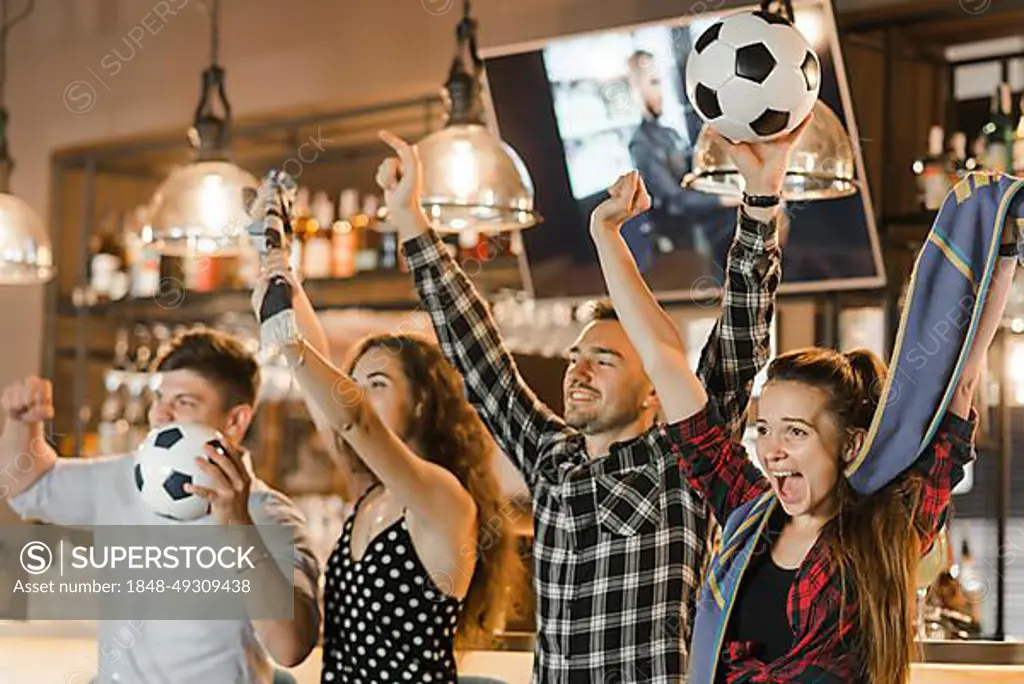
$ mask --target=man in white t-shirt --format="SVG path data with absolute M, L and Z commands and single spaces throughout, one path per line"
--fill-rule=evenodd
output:
M 227 438 L 229 454 L 207 451 L 212 463 L 203 466 L 216 483 L 210 488 L 192 490 L 210 503 L 210 515 L 185 524 L 164 518 L 152 511 L 138 495 L 133 478 L 133 460 L 130 454 L 88 458 L 59 458 L 44 440 L 43 422 L 53 417 L 52 387 L 48 381 L 33 377 L 10 385 L 3 391 L 2 406 L 6 422 L 0 441 L 0 470 L 17 462 L 19 476 L 9 488 L 10 505 L 22 518 L 69 526 L 136 525 L 284 525 L 294 530 L 293 578 L 284 577 L 277 562 L 261 562 L 247 572 L 254 585 L 267 588 L 266 593 L 277 597 L 292 591 L 295 609 L 291 620 L 129 620 L 100 622 L 97 684 L 222 684 L 271 684 L 275 672 L 271 659 L 289 668 L 302 662 L 316 645 L 319 629 L 319 566 L 312 552 L 301 511 L 287 498 L 255 477 L 250 456 L 238 447 L 252 420 L 261 371 L 254 357 L 237 338 L 211 330 L 197 330 L 178 337 L 155 364 L 159 385 L 148 418 L 153 427 L 175 422 L 200 422 L 220 431 Z M 33 455 L 31 471 L 24 469 L 26 452 Z

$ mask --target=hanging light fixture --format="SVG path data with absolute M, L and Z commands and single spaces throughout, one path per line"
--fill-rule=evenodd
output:
M 436 230 L 443 232 L 456 232 L 466 229 L 489 233 L 526 229 L 536 224 L 542 219 L 533 209 L 534 189 L 527 169 L 515 150 L 492 133 L 485 124 L 481 91 L 482 61 L 478 55 L 476 37 L 477 22 L 471 18 L 469 0 L 464 1 L 464 15 L 457 28 L 457 50 L 445 87 L 448 109 L 448 119 L 445 127 L 421 140 L 417 145 L 423 166 L 423 207 Z
M 52 247 L 42 221 L 33 209 L 24 201 L 9 192 L 9 182 L 14 163 L 9 154 L 7 136 L 8 113 L 5 106 L 4 89 L 6 78 L 7 37 L 10 30 L 29 15 L 34 7 L 34 0 L 29 0 L 25 10 L 8 21 L 8 0 L 0 0 L 0 12 L 2 16 L 0 27 L 0 284 L 23 284 L 44 283 L 50 280 L 54 274 Z
M 846 130 L 834 112 L 820 98 L 813 107 L 814 118 L 793 150 L 782 190 L 783 197 L 790 201 L 807 201 L 845 197 L 856 193 L 854 149 Z M 742 176 L 723 147 L 705 133 L 708 126 L 704 125 L 694 146 L 692 172 L 684 176 L 682 186 L 712 194 L 740 197 L 744 189 Z M 772 0 L 762 0 L 760 11 L 780 16 L 790 24 L 796 24 L 791 0 L 779 0 L 777 10 L 771 9 Z
M 784 181 L 782 193 L 784 198 L 790 201 L 805 201 L 838 198 L 852 195 L 857 191 L 854 152 L 848 136 L 837 116 L 829 107 L 819 100 L 813 108 L 814 118 L 793 151 Z M 682 186 L 712 194 L 740 197 L 744 188 L 742 176 L 724 148 L 702 129 L 693 150 L 693 171 L 684 177 Z
M 249 238 L 245 231 L 245 222 L 237 219 L 245 215 L 243 200 L 244 189 L 257 189 L 259 182 L 255 177 L 230 161 L 231 108 L 225 93 L 225 70 L 218 64 L 220 0 L 207 0 L 211 23 L 211 65 L 202 73 L 202 93 L 189 134 L 190 143 L 196 151 L 196 160 L 173 171 L 154 194 L 151 205 L 153 239 L 157 250 L 167 255 L 206 254 L 230 255 L 249 248 Z M 222 113 L 216 112 L 218 100 Z

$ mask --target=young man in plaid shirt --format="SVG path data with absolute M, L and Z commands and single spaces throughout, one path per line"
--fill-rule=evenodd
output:
M 654 427 L 660 404 L 639 358 L 616 319 L 591 321 L 572 347 L 563 386 L 566 409 L 564 421 L 541 403 L 521 378 L 484 300 L 432 230 L 420 207 L 420 165 L 415 149 L 386 132 L 382 137 L 400 156 L 383 162 L 377 180 L 384 190 L 391 221 L 399 228 L 406 257 L 445 354 L 464 376 L 467 393 L 505 453 L 516 463 L 532 494 L 534 507 L 534 576 L 539 631 L 534 662 L 534 682 L 683 682 L 696 593 L 707 556 L 712 520 L 708 507 L 684 482 L 663 427 Z M 754 379 L 770 356 L 769 329 L 781 270 L 773 213 L 760 222 L 743 210 L 729 257 L 722 313 L 702 353 L 698 374 L 731 432 L 741 432 Z

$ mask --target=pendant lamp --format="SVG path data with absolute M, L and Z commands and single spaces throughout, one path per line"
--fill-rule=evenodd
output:
M 505 232 L 529 228 L 542 220 L 534 210 L 534 189 L 527 169 L 515 150 L 491 132 L 485 123 L 481 80 L 483 65 L 478 53 L 476 40 L 477 22 L 470 16 L 470 2 L 465 0 L 464 15 L 457 28 L 457 50 L 445 86 L 448 114 L 446 126 L 421 140 L 417 145 L 423 166 L 423 192 L 421 204 L 436 231 L 450 233 L 468 229 L 483 233 Z
M 5 106 L 4 91 L 7 61 L 7 37 L 11 29 L 29 15 L 34 7 L 34 0 L 29 1 L 24 11 L 8 20 L 8 0 L 0 0 L 0 11 L 2 18 L 0 25 L 0 284 L 31 284 L 48 282 L 54 274 L 52 247 L 46 230 L 40 217 L 25 201 L 10 193 L 9 182 L 14 163 L 9 153 L 7 136 L 8 114 Z
M 782 190 L 783 197 L 789 201 L 806 201 L 839 198 L 852 195 L 857 192 L 854 149 L 848 134 L 838 117 L 820 98 L 813 107 L 814 118 L 793 150 Z M 740 197 L 744 189 L 744 182 L 738 170 L 723 147 L 706 134 L 706 124 L 698 135 L 693 152 L 693 169 L 683 179 L 682 186 L 711 194 Z M 771 9 L 772 0 L 762 0 L 761 11 L 779 15 L 792 25 L 796 22 L 791 0 L 782 0 L 777 10 Z
M 235 165 L 230 158 L 231 108 L 225 92 L 225 70 L 218 64 L 220 0 L 207 0 L 211 21 L 211 64 L 203 73 L 201 98 L 196 110 L 193 125 L 189 132 L 190 143 L 196 151 L 194 161 L 173 171 L 157 190 L 151 202 L 153 238 L 156 249 L 165 255 L 178 256 L 193 254 L 224 255 L 236 254 L 250 247 L 250 239 L 244 229 L 248 222 L 238 220 L 246 214 L 243 199 L 245 189 L 256 189 L 260 183 L 255 176 Z

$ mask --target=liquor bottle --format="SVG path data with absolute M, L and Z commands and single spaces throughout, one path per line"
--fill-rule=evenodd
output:
M 944 132 L 942 126 L 931 126 L 928 138 L 928 153 L 926 157 L 916 160 L 913 165 L 913 170 L 917 177 L 919 198 L 924 209 L 928 211 L 934 211 L 939 209 L 943 201 L 951 188 L 946 167 L 946 161 L 943 156 Z
M 355 264 L 358 236 L 351 221 L 357 212 L 359 198 L 357 190 L 347 189 L 341 193 L 339 201 L 339 215 L 332 228 L 332 264 L 333 276 L 337 278 L 346 278 L 355 275 Z
M 147 205 L 139 205 L 130 215 L 130 238 L 134 244 L 137 251 L 136 255 L 132 262 L 131 273 L 131 296 L 135 298 L 147 298 L 156 296 L 159 292 L 161 275 L 160 276 L 161 258 L 160 253 L 154 248 L 155 244 L 149 211 Z
M 380 234 L 377 230 L 379 199 L 374 195 L 368 195 L 364 198 L 362 210 L 352 221 L 354 229 L 359 239 L 355 260 L 355 268 L 357 272 L 373 271 L 379 267 L 379 252 Z
M 292 226 L 293 234 L 290 249 L 290 265 L 295 274 L 299 277 L 303 277 L 304 251 L 305 245 L 307 224 L 310 218 L 310 196 L 308 187 L 300 187 L 296 194 L 295 204 L 293 208 L 293 219 Z
M 125 384 L 127 377 L 125 372 L 131 368 L 129 332 L 126 328 L 120 328 L 116 331 L 113 366 L 105 375 L 104 382 L 106 393 L 100 409 L 100 417 L 97 427 L 97 449 L 100 454 L 110 454 L 121 453 L 126 450 L 128 427 L 124 417 L 127 395 Z
M 952 573 L 958 584 L 961 593 L 969 605 L 972 618 L 977 622 L 981 620 L 980 610 L 987 587 L 987 583 L 983 574 L 976 569 L 974 560 L 970 551 L 968 540 L 966 538 L 962 540 L 960 557 Z
M 151 396 L 149 392 L 149 374 L 135 373 L 127 376 L 128 398 L 124 410 L 123 418 L 127 425 L 126 436 L 126 450 L 134 449 L 145 437 L 149 431 L 148 414 L 151 402 Z
M 124 269 L 126 257 L 119 216 L 115 210 L 108 210 L 101 220 L 97 231 L 90 239 L 90 287 L 100 299 L 111 299 L 118 286 L 118 274 Z
M 128 450 L 128 438 L 129 428 L 124 416 L 126 405 L 126 392 L 123 382 L 126 376 L 117 372 L 108 372 L 105 377 L 104 384 L 107 392 L 100 410 L 100 418 L 97 425 L 98 453 L 103 454 L 113 454 L 122 453 Z
M 987 169 L 986 162 L 986 140 L 984 134 L 982 134 L 975 139 L 973 147 L 973 155 L 976 165 L 975 170 L 981 171 Z
M 377 225 L 377 231 L 380 237 L 380 243 L 378 263 L 378 268 L 382 270 L 394 270 L 402 268 L 404 261 L 399 253 L 399 239 L 397 230 L 392 226 L 380 220 Z
M 1010 85 L 1004 82 L 999 85 L 997 91 L 992 100 L 992 110 L 989 122 L 985 124 L 983 131 L 986 141 L 985 167 L 993 171 L 1005 173 L 1012 165 L 1011 156 L 1015 130 L 1011 117 L 1011 94 Z
M 1013 175 L 1020 177 L 1024 177 L 1024 96 L 1022 96 L 1020 103 L 1021 110 L 1014 136 L 1012 157 L 1013 159 Z
M 323 279 L 332 277 L 332 234 L 331 230 L 334 218 L 334 206 L 325 192 L 321 191 L 315 194 L 312 204 L 312 215 L 305 227 L 304 266 L 303 272 L 306 279 Z
M 171 343 L 171 330 L 166 324 L 158 323 L 153 325 L 153 334 L 156 358 L 162 358 L 169 348 Z
M 967 138 L 965 132 L 959 131 L 954 133 L 951 139 L 951 149 L 947 169 L 950 173 L 950 181 L 954 184 L 976 169 L 977 167 L 977 161 L 973 156 L 967 157 Z

